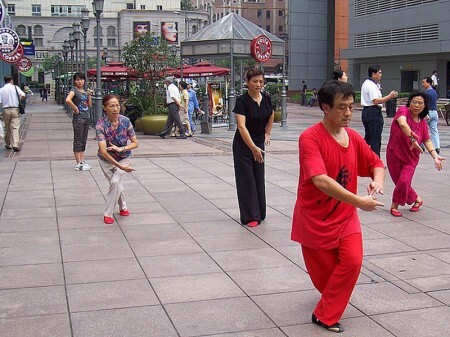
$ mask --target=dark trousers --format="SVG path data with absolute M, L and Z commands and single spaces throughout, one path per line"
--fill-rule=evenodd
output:
M 89 124 L 90 120 L 89 117 L 85 117 L 75 116 L 72 121 L 73 127 L 74 136 L 73 145 L 73 152 L 84 152 L 86 149 L 86 145 L 88 136 L 89 128 Z
M 260 222 L 265 219 L 266 215 L 265 177 L 265 168 L 264 163 L 257 163 L 254 159 L 252 153 L 243 140 L 235 138 L 233 142 L 233 154 L 235 175 L 238 201 L 240 212 L 240 220 L 242 224 L 246 224 L 252 221 Z M 264 150 L 264 142 L 255 144 Z
M 380 157 L 381 143 L 382 133 L 384 122 L 380 106 L 370 106 L 368 107 L 364 107 L 362 111 L 362 121 L 364 126 L 365 132 L 364 138 L 366 142 L 376 154 Z
M 176 103 L 170 103 L 168 106 L 168 116 L 167 121 L 161 133 L 161 135 L 166 135 L 170 133 L 173 125 L 174 124 L 178 127 L 180 131 L 180 135 L 184 135 L 185 133 L 184 128 L 181 122 L 179 115 L 179 108 Z

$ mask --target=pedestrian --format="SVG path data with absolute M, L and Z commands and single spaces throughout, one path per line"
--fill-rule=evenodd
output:
M 233 155 L 236 184 L 241 223 L 250 227 L 254 227 L 260 224 L 266 217 L 265 174 L 264 160 L 265 154 L 265 145 L 270 145 L 270 136 L 272 129 L 274 118 L 274 113 L 272 103 L 269 95 L 261 92 L 264 86 L 264 73 L 261 69 L 255 68 L 250 68 L 246 73 L 245 77 L 248 87 L 248 91 L 238 97 L 233 111 L 236 117 L 237 129 L 233 141 Z
M 440 154 L 440 141 L 438 127 L 438 121 L 437 102 L 438 96 L 436 91 L 432 87 L 432 79 L 429 77 L 424 77 L 422 80 L 422 85 L 425 89 L 425 95 L 427 96 L 428 108 L 428 114 L 426 118 L 428 125 L 431 140 L 434 147 L 437 153 Z
M 0 103 L 2 104 L 3 112 L 3 121 L 5 125 L 5 135 L 4 133 L 5 148 L 16 152 L 20 151 L 19 144 L 19 131 L 20 125 L 19 100 L 24 100 L 26 96 L 22 89 L 15 85 L 13 79 L 9 74 L 4 77 L 5 85 L 0 90 Z
M 189 79 L 186 81 L 187 85 L 187 90 L 189 95 L 188 112 L 189 120 L 191 128 L 192 133 L 196 133 L 196 125 L 194 121 L 194 112 L 200 110 L 196 92 L 195 91 L 192 86 L 192 80 Z
M 363 106 L 362 115 L 362 120 L 365 131 L 365 135 L 364 137 L 367 143 L 380 158 L 381 144 L 381 138 L 384 122 L 381 109 L 382 109 L 382 104 L 392 98 L 396 98 L 398 95 L 397 91 L 393 90 L 387 95 L 383 97 L 380 89 L 378 86 L 381 80 L 382 76 L 381 66 L 377 65 L 371 65 L 368 69 L 368 74 L 369 78 L 364 81 L 361 88 L 361 105 Z
M 346 72 L 343 71 L 339 69 L 340 70 L 335 70 L 332 74 L 332 79 L 348 83 L 348 78 Z
M 319 106 L 324 114 L 322 121 L 304 131 L 299 137 L 299 151 L 300 175 L 293 217 L 291 239 L 300 243 L 307 271 L 315 288 L 321 293 L 321 297 L 312 314 L 312 322 L 334 332 L 342 332 L 343 328 L 339 322 L 346 308 L 359 276 L 363 257 L 363 251 L 361 227 L 357 209 L 372 211 L 383 204 L 378 201 L 374 194 L 383 193 L 384 164 L 367 145 L 359 133 L 348 127 L 352 116 L 355 93 L 351 85 L 337 81 L 328 81 L 320 88 L 318 94 Z M 370 177 L 372 179 L 367 188 L 368 195 L 362 196 L 357 195 L 357 176 Z
M 188 112 L 189 98 L 189 94 L 187 90 L 187 84 L 184 80 L 179 82 L 180 96 L 180 103 L 179 114 L 181 122 L 187 132 L 184 133 L 188 137 L 192 137 L 192 133 Z
M 410 209 L 411 212 L 417 212 L 423 204 L 423 200 L 416 192 L 411 185 L 414 173 L 419 161 L 420 155 L 423 152 L 419 144 L 423 143 L 434 160 L 435 166 L 438 171 L 442 170 L 444 158 L 439 155 L 433 145 L 428 132 L 428 127 L 425 119 L 428 114 L 427 99 L 427 95 L 419 91 L 415 91 L 410 94 L 406 106 L 401 106 L 397 111 L 391 126 L 390 136 L 386 153 L 386 160 L 390 176 L 395 186 L 393 193 L 390 213 L 395 217 L 401 217 L 402 213 L 398 209 L 399 205 L 413 205 Z
M 45 99 L 46 102 L 48 102 L 48 91 L 46 87 L 44 86 L 45 87 L 41 89 L 41 95 L 42 101 L 41 99 L 42 103 Z
M 90 117 L 90 110 L 92 106 L 92 94 L 90 90 L 84 90 L 85 76 L 83 73 L 76 73 L 73 77 L 74 86 L 67 95 L 66 102 L 72 109 L 72 121 L 74 138 L 73 139 L 73 151 L 76 162 L 75 169 L 77 171 L 86 171 L 91 169 L 91 166 L 84 161 L 84 153 L 86 149 L 86 146 L 89 129 Z
M 436 70 L 433 70 L 432 76 L 431 77 L 432 81 L 432 85 L 433 89 L 436 91 L 438 98 L 439 96 L 439 81 L 438 74 Z
M 180 119 L 179 112 L 181 105 L 180 101 L 181 99 L 179 90 L 177 86 L 173 82 L 173 77 L 166 77 L 164 83 L 166 87 L 166 102 L 168 106 L 168 116 L 167 121 L 160 134 L 156 134 L 163 139 L 164 139 L 166 135 L 170 133 L 172 129 L 174 124 L 180 131 L 180 135 L 175 138 L 182 139 L 186 139 L 185 131 Z
M 120 104 L 118 99 L 115 95 L 107 94 L 102 101 L 102 105 L 105 115 L 96 123 L 96 136 L 98 143 L 98 158 L 100 166 L 109 184 L 109 189 L 106 198 L 106 204 L 104 214 L 104 223 L 109 224 L 114 224 L 113 216 L 115 205 L 119 204 L 119 216 L 129 216 L 130 214 L 125 201 L 124 189 L 122 183 L 122 177 L 124 173 L 129 173 L 135 171 L 130 162 L 131 150 L 138 147 L 138 141 L 130 119 L 120 114 Z
M 306 106 L 307 104 L 306 96 L 307 92 L 307 85 L 305 81 L 303 79 L 302 81 L 302 87 L 301 100 L 301 104 L 302 106 Z

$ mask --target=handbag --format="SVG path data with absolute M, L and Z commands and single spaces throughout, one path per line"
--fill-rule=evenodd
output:
M 16 93 L 18 98 L 19 106 L 18 105 L 19 111 L 20 114 L 25 114 L 25 107 L 21 101 L 21 99 L 18 93 L 16 85 L 15 87 Z

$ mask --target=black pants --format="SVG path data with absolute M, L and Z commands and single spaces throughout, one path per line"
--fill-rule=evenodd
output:
M 365 130 L 365 134 L 364 138 L 366 142 L 376 154 L 380 157 L 381 143 L 382 134 L 384 122 L 380 106 L 370 106 L 368 107 L 364 107 L 362 111 L 362 120 Z
M 260 222 L 265 219 L 266 215 L 265 176 L 265 168 L 264 163 L 257 163 L 254 159 L 252 153 L 243 140 L 235 138 L 233 142 L 233 154 L 235 175 L 238 201 L 240 212 L 240 220 L 242 224 L 246 224 L 252 221 Z M 264 150 L 264 142 L 255 144 Z
M 170 103 L 168 106 L 168 116 L 167 121 L 161 133 L 161 135 L 165 135 L 169 134 L 171 130 L 174 123 L 178 127 L 180 131 L 180 135 L 184 135 L 185 132 L 179 116 L 179 108 L 176 103 Z

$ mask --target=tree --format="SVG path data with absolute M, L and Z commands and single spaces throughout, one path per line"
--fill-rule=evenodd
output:
M 158 81 L 165 77 L 167 72 L 167 67 L 175 67 L 179 64 L 179 60 L 176 56 L 174 47 L 168 44 L 166 40 L 148 31 L 146 34 L 138 35 L 131 41 L 125 44 L 122 55 L 125 65 L 131 68 L 136 72 L 138 80 L 137 87 L 138 89 L 137 96 L 141 96 L 152 97 L 155 104 L 157 102 L 158 86 Z M 153 113 L 157 114 L 157 106 L 153 103 Z M 145 111 L 150 113 L 152 111 Z
M 181 10 L 189 10 L 187 11 L 195 10 L 194 6 L 192 4 L 191 0 L 181 0 L 180 2 Z

